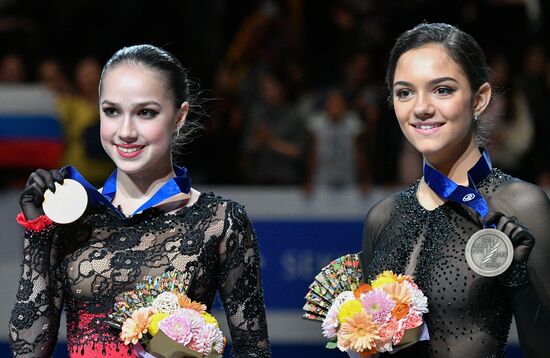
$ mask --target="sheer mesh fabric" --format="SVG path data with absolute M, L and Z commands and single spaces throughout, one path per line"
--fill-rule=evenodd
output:
M 384 270 L 411 274 L 428 298 L 430 312 L 425 317 L 430 335 L 430 341 L 421 342 L 398 352 L 390 357 L 504 357 L 511 320 L 515 317 L 522 347 L 527 357 L 546 357 L 548 353 L 547 345 L 550 329 L 550 225 L 550 203 L 545 193 L 537 187 L 510 177 L 497 169 L 493 170 L 478 186 L 478 190 L 486 198 L 491 211 L 499 211 L 509 216 L 514 216 L 533 233 L 536 240 L 535 246 L 526 265 L 514 263 L 503 275 L 492 278 L 479 276 L 468 267 L 464 251 L 467 241 L 472 234 L 480 229 L 479 223 L 460 205 L 448 202 L 432 211 L 425 210 L 419 203 L 416 196 L 419 182 L 378 203 L 366 217 L 361 263 L 364 277 L 371 279 Z
M 168 214 L 157 208 L 151 208 L 130 218 L 122 219 L 104 206 L 90 210 L 79 222 L 69 225 L 53 225 L 38 233 L 25 231 L 23 272 L 16 303 L 10 322 L 10 341 L 16 357 L 49 357 L 55 347 L 61 309 L 65 304 L 67 311 L 68 348 L 71 356 L 100 357 L 133 357 L 132 349 L 121 344 L 118 338 L 118 332 L 106 323 L 107 314 L 111 312 L 117 294 L 132 289 L 147 276 L 157 276 L 166 271 L 178 270 L 183 271 L 194 270 L 195 274 L 188 293 L 192 299 L 206 304 L 209 311 L 218 290 L 226 312 L 232 339 L 232 357 L 269 357 L 270 353 L 260 272 L 260 259 L 254 231 L 243 207 L 236 203 L 210 194 L 201 194 L 196 204 Z

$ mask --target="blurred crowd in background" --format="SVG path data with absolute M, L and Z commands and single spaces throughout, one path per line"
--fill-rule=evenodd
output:
M 28 0 L 2 0 L 0 4 L 0 85 L 41 83 L 55 93 L 64 135 L 64 152 L 59 165 L 72 164 L 96 185 L 100 185 L 113 169 L 99 142 L 98 82 L 102 65 L 119 47 L 141 43 L 151 43 L 173 52 L 188 69 L 198 88 L 199 101 L 190 105 L 195 109 L 194 120 L 202 120 L 204 128 L 178 157 L 178 161 L 189 168 L 194 183 L 222 185 L 300 185 L 307 194 L 320 187 L 339 188 L 354 186 L 366 193 L 372 186 L 394 186 L 409 183 L 421 176 L 421 157 L 404 140 L 387 99 L 389 94 L 384 85 L 385 65 L 393 42 L 400 33 L 423 21 L 452 23 L 474 36 L 485 51 L 493 71 L 494 100 L 485 117 L 494 124 L 490 149 L 494 165 L 518 177 L 545 186 L 550 186 L 550 107 L 546 102 L 550 97 L 550 5 L 544 0 L 321 0 L 251 1 L 205 0 L 199 1 L 85 0 L 34 1 Z M 32 169 L 25 171 L 2 168 L 2 186 L 19 186 Z

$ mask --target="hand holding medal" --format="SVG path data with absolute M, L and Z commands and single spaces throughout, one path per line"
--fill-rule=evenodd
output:
M 57 223 L 65 224 L 77 220 L 84 212 L 87 206 L 88 198 L 86 191 L 82 185 L 76 181 L 71 179 L 64 179 L 67 173 L 63 170 L 55 170 L 47 171 L 43 169 L 38 169 L 30 175 L 25 188 L 20 196 L 20 205 L 27 220 L 32 220 L 44 214 L 51 220 Z
M 495 228 L 505 234 L 511 239 L 514 249 L 514 261 L 522 263 L 522 262 L 526 262 L 535 244 L 535 239 L 531 232 L 514 217 L 509 217 L 499 212 L 489 212 L 485 219 L 487 225 L 495 225 Z

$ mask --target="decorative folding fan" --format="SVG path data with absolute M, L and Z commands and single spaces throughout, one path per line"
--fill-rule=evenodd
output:
M 116 297 L 115 309 L 109 316 L 110 320 L 107 322 L 112 326 L 120 330 L 126 318 L 130 317 L 132 312 L 142 307 L 150 306 L 155 298 L 160 294 L 164 292 L 168 292 L 186 294 L 188 290 L 194 275 L 194 270 L 184 272 L 176 271 L 165 272 L 159 276 L 146 276 L 143 282 L 136 285 L 134 290 L 124 292 Z
M 311 320 L 323 321 L 330 307 L 338 295 L 344 291 L 354 291 L 362 284 L 362 277 L 358 253 L 345 255 L 334 260 L 326 266 L 322 268 L 321 272 L 315 276 L 314 282 L 310 284 L 309 289 L 305 297 L 306 302 L 303 308 L 305 312 L 303 318 Z

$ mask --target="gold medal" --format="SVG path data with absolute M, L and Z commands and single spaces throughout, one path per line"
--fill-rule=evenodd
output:
M 77 181 L 72 179 L 64 179 L 63 184 L 55 183 L 56 188 L 55 193 L 48 189 L 44 194 L 44 199 L 42 207 L 46 216 L 54 222 L 61 224 L 65 224 L 73 222 L 80 218 L 87 208 L 88 198 L 85 188 Z
M 511 265 L 514 253 L 512 243 L 506 234 L 496 229 L 489 228 L 487 229 L 482 229 L 474 233 L 469 239 L 466 245 L 465 254 L 468 265 L 472 270 L 480 275 L 487 277 L 492 277 L 502 274 Z

